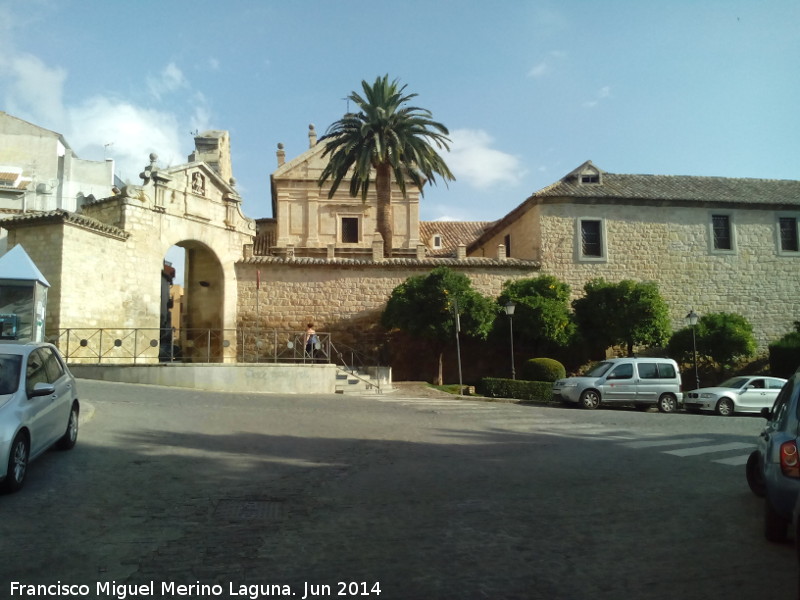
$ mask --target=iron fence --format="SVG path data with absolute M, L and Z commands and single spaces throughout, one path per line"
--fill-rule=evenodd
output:
M 305 332 L 255 329 L 182 329 L 134 328 L 67 328 L 59 331 L 57 335 L 47 339 L 57 346 L 69 363 L 100 364 L 149 364 L 161 362 L 214 363 L 227 362 L 277 362 L 324 363 L 331 362 L 332 349 L 330 333 L 317 332 L 318 342 L 310 353 L 305 350 Z

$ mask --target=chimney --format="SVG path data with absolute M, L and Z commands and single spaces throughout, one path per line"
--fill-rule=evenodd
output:
M 457 246 L 456 251 L 456 258 L 460 260 L 462 260 L 466 258 L 466 245 L 462 243 Z
M 278 167 L 282 166 L 285 162 L 285 155 L 284 146 L 282 143 L 278 143 L 278 149 L 276 153 L 277 155 L 277 161 Z

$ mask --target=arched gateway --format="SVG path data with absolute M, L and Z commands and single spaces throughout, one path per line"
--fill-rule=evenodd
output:
M 4 220 L 9 248 L 20 243 L 43 272 L 47 272 L 52 286 L 48 300 L 48 336 L 59 336 L 58 345 L 69 353 L 71 362 L 131 363 L 164 361 L 163 308 L 165 304 L 163 277 L 164 257 L 172 246 L 184 247 L 186 258 L 180 359 L 204 362 L 236 362 L 237 293 L 235 263 L 242 259 L 244 246 L 252 244 L 256 224 L 240 212 L 241 201 L 231 177 L 226 132 L 207 132 L 186 164 L 160 169 L 155 154 L 141 175 L 142 185 L 127 185 L 110 197 L 87 202 L 77 213 L 60 209 L 42 213 L 30 213 Z

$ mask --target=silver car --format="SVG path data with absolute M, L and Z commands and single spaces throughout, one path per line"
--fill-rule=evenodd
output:
M 772 407 L 779 392 L 787 380 L 775 377 L 755 376 L 738 376 L 726 380 L 718 386 L 693 390 L 684 394 L 684 406 L 686 410 L 695 411 L 704 410 L 713 411 L 722 416 L 729 416 L 735 413 L 760 413 L 762 409 Z
M 47 343 L 23 342 L 2 342 L 0 346 L 0 480 L 2 489 L 10 494 L 23 488 L 29 462 L 56 444 L 61 449 L 71 449 L 77 442 L 79 410 L 76 382 L 56 347 Z

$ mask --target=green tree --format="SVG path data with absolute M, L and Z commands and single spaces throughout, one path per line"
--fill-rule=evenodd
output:
M 437 267 L 427 275 L 411 277 L 394 289 L 381 316 L 381 324 L 388 329 L 399 329 L 407 332 L 413 336 L 430 340 L 438 357 L 438 373 L 434 381 L 441 386 L 443 379 L 442 368 L 444 349 L 454 343 L 456 323 L 454 306 L 457 305 L 461 332 L 466 335 L 486 340 L 498 311 L 496 303 L 491 299 L 483 296 L 473 289 L 469 277 L 445 267 Z
M 404 94 L 405 86 L 400 87 L 398 80 L 390 81 L 386 75 L 377 78 L 372 85 L 362 80 L 363 97 L 354 91 L 348 97 L 360 111 L 355 113 L 348 112 L 342 118 L 330 125 L 322 139 L 326 144 L 323 156 L 330 157 L 317 182 L 321 187 L 329 178 L 332 182 L 328 197 L 333 197 L 342 180 L 351 172 L 350 195 L 366 201 L 374 168 L 377 199 L 377 229 L 383 239 L 385 255 L 391 256 L 393 249 L 391 183 L 392 177 L 406 198 L 406 179 L 417 186 L 422 194 L 425 181 L 436 182 L 435 175 L 439 175 L 446 181 L 455 179 L 448 167 L 434 147 L 449 150 L 448 130 L 445 126 L 431 119 L 432 115 L 428 110 L 406 104 L 418 94 Z
M 522 279 L 505 282 L 498 301 L 501 306 L 512 300 L 516 305 L 513 318 L 515 336 L 520 342 L 532 345 L 538 350 L 543 351 L 549 350 L 551 346 L 562 347 L 569 343 L 575 329 L 570 313 L 569 306 L 570 287 L 551 275 L 542 275 L 538 277 Z
M 696 343 L 697 352 L 700 357 L 706 357 L 723 367 L 730 367 L 737 359 L 754 355 L 756 348 L 756 343 L 754 338 L 752 325 L 742 315 L 720 312 L 707 314 L 700 317 L 695 327 L 694 334 L 695 339 L 693 343 L 691 326 L 676 331 L 670 339 L 667 348 L 670 356 L 682 362 L 689 362 L 693 361 L 694 343 Z
M 615 345 L 624 345 L 629 356 L 633 354 L 634 345 L 653 346 L 662 344 L 667 340 L 670 330 L 668 306 L 661 296 L 655 283 L 624 280 L 615 284 L 598 278 L 588 282 L 584 287 L 584 296 L 572 302 L 576 322 L 582 337 L 599 349 L 603 349 Z

